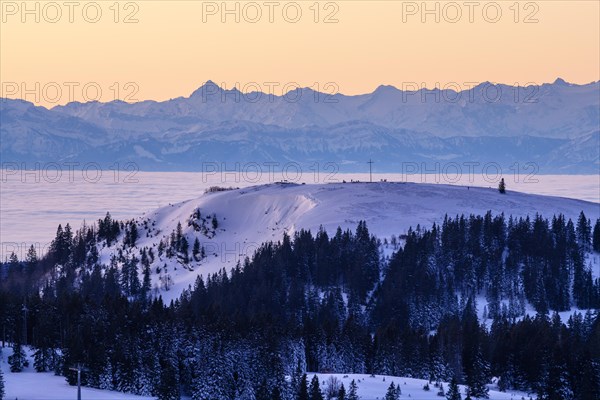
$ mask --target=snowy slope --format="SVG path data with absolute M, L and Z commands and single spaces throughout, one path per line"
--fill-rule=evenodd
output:
M 162 281 L 168 273 L 173 283 L 169 291 L 161 294 L 168 299 L 173 298 L 195 281 L 197 275 L 206 276 L 223 268 L 228 271 L 247 256 L 251 257 L 256 248 L 266 241 L 280 241 L 285 231 L 290 235 L 301 229 L 311 229 L 315 234 L 321 225 L 332 235 L 338 226 L 354 230 L 359 220 L 365 220 L 370 231 L 383 240 L 406 233 L 409 227 L 423 226 L 429 228 L 433 222 L 441 222 L 446 214 L 452 216 L 463 214 L 484 214 L 490 209 L 492 213 L 519 216 L 534 216 L 537 212 L 548 218 L 560 212 L 574 221 L 582 210 L 593 221 L 600 216 L 600 204 L 564 198 L 509 192 L 502 196 L 494 189 L 444 185 L 383 182 L 378 183 L 354 183 L 303 185 L 280 183 L 206 194 L 198 198 L 160 208 L 136 219 L 140 237 L 134 249 L 125 248 L 125 254 L 138 254 L 141 248 L 152 248 L 156 255 L 159 242 L 169 237 L 180 221 L 190 247 L 197 237 L 208 255 L 205 259 L 185 265 L 176 258 L 156 257 L 152 264 L 153 282 L 157 294 Z M 187 223 L 197 208 L 203 216 L 215 215 L 219 224 L 218 228 L 205 234 L 196 230 Z M 100 250 L 101 262 L 108 264 L 111 256 L 123 248 L 122 236 L 118 243 Z M 156 274 L 156 267 L 161 267 L 161 272 Z
M 77 390 L 76 386 L 70 386 L 62 376 L 57 376 L 50 372 L 44 373 L 37 373 L 33 367 L 33 359 L 31 350 L 27 349 L 29 361 L 29 367 L 18 373 L 11 373 L 7 361 L 12 352 L 11 348 L 1 348 L 0 365 L 4 376 L 5 384 L 5 399 L 10 400 L 16 399 L 21 400 L 54 400 L 77 399 Z M 152 398 L 139 396 L 113 391 L 95 389 L 82 387 L 82 398 L 88 400 L 151 400 Z
M 310 381 L 314 375 L 318 375 L 320 382 L 320 386 L 322 390 L 327 387 L 327 383 L 330 377 L 335 377 L 343 384 L 347 392 L 352 380 L 356 382 L 358 388 L 357 392 L 362 400 L 383 400 L 389 386 L 393 382 L 395 386 L 399 385 L 401 389 L 401 399 L 428 400 L 433 400 L 446 399 L 438 395 L 439 388 L 434 387 L 434 384 L 429 384 L 430 390 L 426 392 L 423 388 L 428 380 L 380 375 L 354 374 L 337 374 L 307 373 L 308 380 Z M 490 389 L 489 394 L 489 400 L 512 400 L 530 397 L 525 393 L 514 391 L 501 392 L 495 389 L 495 385 L 489 385 Z M 458 385 L 463 397 L 466 395 L 466 389 L 464 385 Z M 442 382 L 445 393 L 448 389 L 448 382 Z

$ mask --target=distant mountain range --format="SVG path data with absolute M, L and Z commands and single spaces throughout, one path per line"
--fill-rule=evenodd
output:
M 127 103 L 121 101 L 73 103 L 48 109 L 22 100 L 0 99 L 0 156 L 3 162 L 71 162 L 111 164 L 115 162 L 135 162 L 142 170 L 200 171 L 203 162 L 298 162 L 302 164 L 333 162 L 339 164 L 342 172 L 364 171 L 364 160 L 371 158 L 376 161 L 377 172 L 395 172 L 405 162 L 433 163 L 438 162 L 495 162 L 503 166 L 531 162 L 538 163 L 541 173 L 599 173 L 600 164 L 600 81 L 578 86 L 558 79 L 554 83 L 525 87 L 483 83 L 465 91 L 434 90 L 403 91 L 391 86 L 380 86 L 373 93 L 351 96 L 340 94 L 330 95 L 305 88 L 280 96 L 257 92 L 243 94 L 235 90 L 224 90 L 210 80 L 190 95 L 162 102 L 150 101 Z

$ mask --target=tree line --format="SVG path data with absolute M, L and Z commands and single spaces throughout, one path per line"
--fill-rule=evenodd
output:
M 590 262 L 600 249 L 600 222 L 591 223 L 582 212 L 575 224 L 561 215 L 551 217 L 515 218 L 489 214 L 446 217 L 441 224 L 410 229 L 390 256 L 389 245 L 369 233 L 366 223 L 360 222 L 354 231 L 338 229 L 332 236 L 322 228 L 314 234 L 306 229 L 260 247 L 252 257 L 230 271 L 223 270 L 201 279 L 167 305 L 149 289 L 150 261 L 155 255 L 143 252 L 139 260 L 118 253 L 107 266 L 98 262 L 98 247 L 120 240 L 135 244 L 134 225 L 106 219 L 73 233 L 69 226 L 59 228 L 48 255 L 38 259 L 33 249 L 22 262 L 14 257 L 0 268 L 0 317 L 3 339 L 12 346 L 11 369 L 19 372 L 25 364 L 24 345 L 33 347 L 35 370 L 53 371 L 74 384 L 76 378 L 69 368 L 78 362 L 84 364 L 84 385 L 176 400 L 183 394 L 197 400 L 253 399 L 313 399 L 322 389 L 308 383 L 305 371 L 380 374 L 422 378 L 434 383 L 453 381 L 467 385 L 470 397 L 486 398 L 488 385 L 495 376 L 501 389 L 518 389 L 535 393 L 542 399 L 585 399 L 600 398 L 600 280 L 592 275 Z M 576 313 L 563 322 L 557 312 L 569 310 L 574 306 L 591 311 Z M 172 246 L 181 246 L 181 236 L 175 231 Z

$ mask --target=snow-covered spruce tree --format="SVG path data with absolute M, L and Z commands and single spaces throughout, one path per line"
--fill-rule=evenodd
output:
M 385 396 L 384 400 L 399 400 L 400 398 L 401 393 L 400 386 L 395 386 L 393 381 L 388 388 Z
M 581 211 L 579 217 L 578 217 L 576 233 L 577 233 L 577 240 L 580 246 L 583 251 L 589 251 L 592 240 L 592 231 L 591 222 L 586 217 L 583 211 Z
M 270 400 L 283 400 L 283 397 L 279 388 L 280 387 L 274 387 L 271 395 Z
M 25 353 L 20 342 L 17 341 L 13 343 L 13 354 L 7 358 L 9 363 L 11 372 L 21 372 L 25 368 L 29 366 L 29 362 L 28 361 Z
M 439 391 L 438 391 L 437 395 L 441 397 L 445 397 L 446 396 L 443 384 L 440 383 L 439 387 Z
M 600 218 L 596 220 L 593 231 L 592 238 L 592 247 L 594 251 L 599 252 L 600 252 Z
M 505 182 L 503 177 L 500 181 L 498 188 L 498 190 L 501 194 L 505 194 L 506 192 L 506 187 Z
M 448 391 L 446 395 L 446 399 L 449 400 L 462 400 L 462 399 L 458 385 L 456 379 L 453 377 L 449 385 Z
M 194 381 L 194 385 L 192 391 L 192 400 L 228 400 L 231 392 L 229 387 L 230 382 L 226 382 L 227 380 L 221 375 L 226 372 L 210 367 L 215 365 L 218 363 L 210 362 L 207 368 L 203 368 L 203 370 Z
M 144 302 L 148 300 L 148 297 L 152 288 L 151 285 L 151 273 L 149 265 L 145 265 L 143 271 L 143 279 L 140 294 L 140 299 Z
M 189 248 L 189 243 L 185 237 L 184 235 L 181 239 L 179 249 L 179 254 L 184 264 L 187 264 L 189 261 L 189 254 L 188 256 Z
M 489 390 L 486 385 L 488 380 L 490 366 L 484 359 L 481 353 L 476 353 L 475 361 L 471 370 L 471 374 L 467 376 L 468 384 L 468 393 L 471 397 L 482 398 L 489 398 Z
M 1 367 L 0 370 L 0 400 L 3 400 L 5 395 L 5 387 L 3 373 Z
M 156 394 L 159 400 L 178 400 L 180 397 L 180 378 L 178 368 L 177 354 L 175 352 L 176 345 L 165 346 L 166 347 L 170 347 L 168 351 L 167 349 L 164 356 L 160 358 L 159 362 L 160 366 L 160 373 L 159 380 L 156 391 Z
M 298 400 L 309 400 L 308 387 L 307 377 L 306 374 L 303 374 L 298 386 L 298 390 L 295 399 Z
M 51 349 L 42 347 L 38 347 L 33 355 L 34 360 L 33 365 L 37 373 L 38 372 L 46 372 L 54 369 L 54 362 L 56 358 L 55 350 Z
M 343 383 L 341 383 L 341 385 L 337 395 L 337 400 L 346 400 L 346 391 L 345 387 Z
M 578 379 L 575 387 L 579 393 L 579 399 L 596 399 L 600 398 L 600 362 L 592 359 L 591 355 L 588 353 L 584 354 L 579 366 L 580 373 L 578 375 Z
M 242 344 L 236 342 L 230 344 L 227 349 L 223 349 L 217 342 L 203 352 L 202 356 L 198 358 L 192 390 L 192 400 L 225 400 L 234 399 L 245 400 L 254 398 L 254 391 L 252 385 L 251 373 L 248 361 L 248 353 Z
M 429 382 L 446 381 L 450 379 L 451 375 L 450 370 L 451 370 L 446 361 L 438 349 L 436 349 L 430 359 L 429 374 Z
M 270 398 L 270 394 L 266 378 L 263 378 L 263 379 L 257 388 L 255 392 L 255 396 L 256 400 L 269 400 Z
M 193 248 L 192 253 L 194 261 L 200 261 L 201 259 L 201 252 L 200 243 L 198 239 L 199 238 L 195 238 L 193 245 Z
M 103 370 L 98 379 L 99 384 L 98 388 L 102 390 L 114 390 L 115 388 L 113 381 L 114 380 L 113 373 L 113 368 L 111 363 L 107 361 L 107 363 Z
M 538 400 L 565 400 L 574 398 L 574 394 L 570 382 L 569 376 L 563 355 L 558 345 L 556 345 L 547 367 L 547 373 L 544 373 L 543 381 L 541 383 L 538 390 Z
M 356 383 L 355 380 L 352 380 L 349 387 L 347 398 L 349 400 L 359 400 L 360 398 L 357 392 L 358 388 Z
M 303 342 L 296 342 L 290 341 L 286 347 L 286 351 L 282 355 L 285 359 L 283 364 L 290 366 L 287 372 L 291 377 L 290 390 L 295 394 L 299 393 L 300 387 L 304 372 L 306 369 L 305 348 Z
M 138 295 L 141 289 L 141 283 L 139 279 L 138 268 L 138 264 L 139 260 L 133 255 L 130 261 L 130 265 L 129 274 L 130 272 L 129 282 L 130 296 L 134 296 Z
M 33 358 L 33 366 L 37 372 L 44 372 L 56 370 L 60 357 L 56 349 L 56 345 L 58 337 L 56 328 L 57 320 L 56 308 L 49 305 L 54 299 L 53 291 L 46 285 L 44 297 L 35 301 L 40 303 L 36 308 L 37 313 L 36 324 L 36 332 L 42 332 L 43 334 L 37 336 L 35 342 Z
M 310 400 L 324 400 L 323 395 L 320 388 L 319 379 L 317 375 L 314 375 L 311 381 L 309 389 L 309 396 Z
M 31 245 L 28 250 L 25 261 L 27 265 L 28 268 L 33 268 L 38 261 L 37 252 L 36 254 L 35 246 Z
M 465 344 L 462 351 L 463 361 L 463 367 L 465 374 L 465 379 L 468 386 L 468 392 L 472 397 L 489 398 L 488 389 L 486 385 L 488 383 L 490 367 L 483 356 L 480 343 L 484 333 L 483 329 L 479 326 L 476 311 L 476 305 L 472 298 L 469 298 L 463 312 L 463 334 Z
M 159 361 L 159 354 L 153 349 L 151 345 L 147 347 L 136 341 L 135 346 L 136 350 L 135 365 L 135 394 L 146 396 L 149 396 L 156 392 L 156 388 L 159 387 L 161 379 L 161 367 Z

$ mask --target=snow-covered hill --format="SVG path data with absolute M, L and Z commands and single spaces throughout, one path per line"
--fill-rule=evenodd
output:
M 392 382 L 396 386 L 400 386 L 401 392 L 401 399 L 428 400 L 435 400 L 446 399 L 438 394 L 442 388 L 436 387 L 434 383 L 430 383 L 426 380 L 411 378 L 380 375 L 354 374 L 316 374 L 307 373 L 309 380 L 315 375 L 319 377 L 321 388 L 326 388 L 332 376 L 338 380 L 347 391 L 353 379 L 357 385 L 357 393 L 362 400 L 384 400 L 386 392 Z M 523 398 L 529 398 L 529 394 L 514 391 L 498 392 L 496 385 L 489 385 L 490 389 L 489 396 L 489 400 L 515 400 Z M 466 397 L 466 386 L 459 385 L 462 397 Z M 449 386 L 448 382 L 441 382 L 444 392 L 447 392 Z M 427 383 L 430 390 L 423 390 Z
M 125 256 L 135 255 L 139 260 L 142 249 L 152 250 L 151 268 L 154 290 L 167 299 L 176 298 L 189 285 L 193 285 L 197 275 L 207 276 L 224 268 L 228 271 L 248 257 L 264 242 L 281 240 L 285 232 L 291 235 L 301 229 L 309 229 L 315 233 L 321 226 L 332 235 L 338 227 L 354 230 L 360 220 L 365 220 L 370 231 L 383 241 L 405 234 L 410 227 L 422 226 L 428 228 L 435 222 L 440 223 L 446 214 L 450 216 L 475 214 L 482 215 L 490 210 L 495 214 L 503 213 L 507 216 L 534 216 L 539 213 L 548 218 L 559 212 L 575 221 L 582 210 L 593 221 L 600 216 L 600 204 L 564 198 L 526 194 L 508 191 L 507 195 L 500 195 L 496 189 L 443 185 L 384 182 L 372 183 L 351 183 L 308 185 L 280 183 L 209 193 L 198 198 L 160 208 L 135 219 L 138 239 L 134 248 L 123 244 L 125 234 L 121 233 L 117 242 L 99 249 L 101 262 L 108 265 L 112 256 L 122 251 Z M 187 263 L 182 254 L 175 252 L 169 257 L 166 250 L 159 251 L 161 240 L 165 246 L 176 234 L 178 223 L 189 246 Z M 194 259 L 192 248 L 197 238 L 207 257 Z M 600 276 L 600 271 L 595 271 L 595 275 Z

